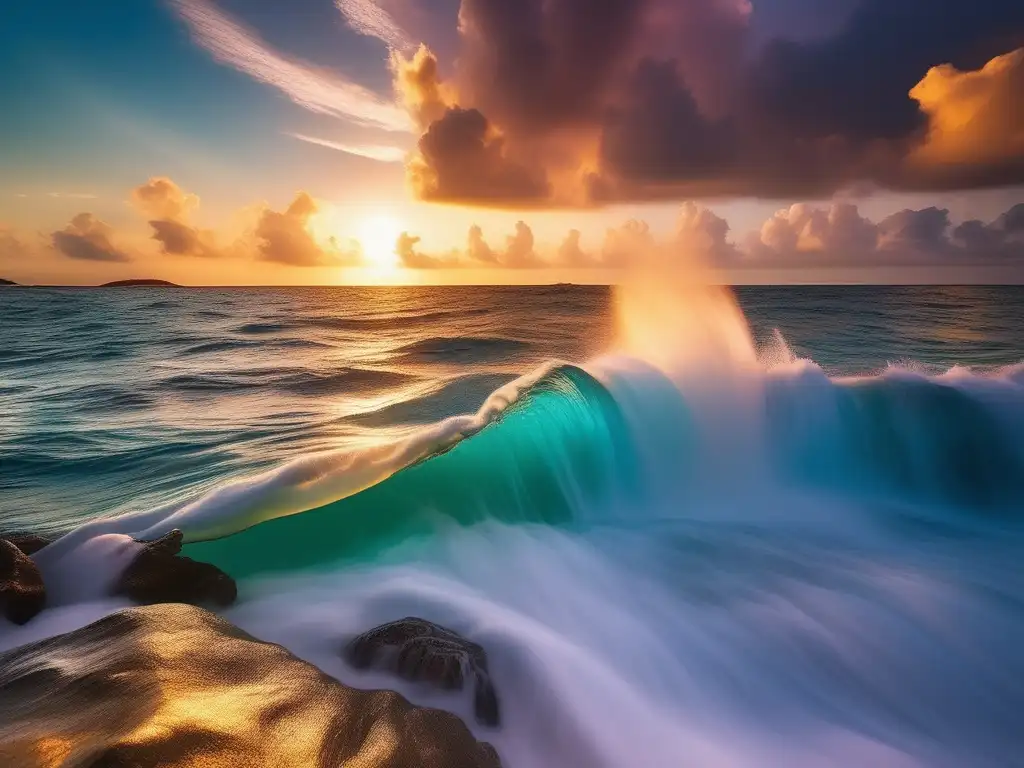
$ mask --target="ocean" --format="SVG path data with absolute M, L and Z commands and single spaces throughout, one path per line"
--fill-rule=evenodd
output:
M 0 622 L 0 652 L 76 628 L 125 606 L 102 593 L 104 563 L 66 554 L 95 536 L 113 533 L 151 539 L 177 527 L 185 533 L 184 555 L 219 566 L 238 581 L 239 599 L 222 616 L 256 638 L 277 644 L 352 687 L 393 687 L 415 703 L 452 711 L 497 750 L 505 767 L 846 766 L 1024 766 L 1024 287 L 816 286 L 689 290 L 655 295 L 587 286 L 496 287 L 0 289 L 0 529 L 67 537 L 43 573 L 62 584 L 52 606 L 22 628 Z M 477 725 L 467 697 L 347 668 L 338 651 L 341 638 L 411 614 L 455 628 L 486 648 L 504 716 L 500 729 Z

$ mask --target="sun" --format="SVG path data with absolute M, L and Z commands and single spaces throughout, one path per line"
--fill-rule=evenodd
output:
M 370 266 L 380 269 L 392 269 L 398 265 L 398 257 L 396 253 L 396 244 L 402 230 L 400 224 L 393 216 L 385 214 L 378 214 L 367 217 L 363 222 L 360 228 L 359 240 L 362 247 L 363 254 Z

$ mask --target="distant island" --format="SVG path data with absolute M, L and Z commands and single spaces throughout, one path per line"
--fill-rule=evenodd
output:
M 14 286 L 18 285 L 16 282 L 4 279 L 0 279 L 0 286 Z
M 133 287 L 137 286 L 154 287 L 182 287 L 174 283 L 162 280 L 152 279 L 130 279 L 110 282 L 101 285 L 98 287 Z

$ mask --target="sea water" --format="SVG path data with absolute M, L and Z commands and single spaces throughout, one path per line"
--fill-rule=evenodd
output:
M 1013 287 L 809 287 L 718 289 L 637 285 L 615 291 L 597 287 L 213 289 L 4 289 L 0 296 L 0 513 L 2 528 L 64 535 L 38 557 L 48 583 L 69 585 L 27 626 L 0 625 L 0 651 L 78 627 L 125 605 L 104 595 L 128 540 L 183 529 L 188 556 L 215 563 L 239 580 L 239 601 L 223 615 L 260 639 L 276 642 L 351 686 L 396 688 L 413 701 L 458 713 L 511 766 L 1024 766 L 1024 759 L 1024 290 Z M 468 694 L 440 692 L 347 668 L 339 650 L 354 633 L 410 614 L 449 626 L 485 646 L 502 703 L 503 723 L 497 731 L 475 725 Z

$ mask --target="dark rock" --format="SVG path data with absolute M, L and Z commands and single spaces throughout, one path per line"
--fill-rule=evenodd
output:
M 351 665 L 359 669 L 369 668 L 382 657 L 400 677 L 412 681 L 423 681 L 445 689 L 462 689 L 466 678 L 471 677 L 474 683 L 474 703 L 476 718 L 484 725 L 497 726 L 500 721 L 498 698 L 490 678 L 486 654 L 482 647 L 439 625 L 417 618 L 410 617 L 383 625 L 358 636 L 345 649 L 346 658 Z
M 173 768 L 259 766 L 282 768 L 337 768 L 341 766 L 371 766 L 375 768 L 500 768 L 500 760 L 492 746 L 476 740 L 464 723 L 449 713 L 415 706 L 393 691 L 360 691 L 339 683 L 279 646 L 261 642 L 211 612 L 178 603 L 124 610 L 73 632 L 0 654 L 0 767 L 31 768 L 73 764 L 85 768 Z
M 25 533 L 16 533 L 3 536 L 9 541 L 15 545 L 20 551 L 27 555 L 32 555 L 51 543 L 50 540 L 38 535 Z
M 221 607 L 227 607 L 234 603 L 237 597 L 237 588 L 233 579 L 214 565 L 193 560 L 179 555 L 184 540 L 181 530 L 174 530 L 159 539 L 149 542 L 141 542 L 145 547 L 126 569 L 116 584 L 112 594 L 125 596 L 143 605 L 163 603 L 185 603 L 195 605 L 211 604 Z
M 122 280 L 105 283 L 99 286 L 100 288 L 117 287 L 182 287 L 177 284 L 167 281 L 156 279 L 130 279 L 126 280 Z
M 0 608 L 7 619 L 22 626 L 36 616 L 44 608 L 46 597 L 44 583 L 39 570 L 29 556 L 8 539 L 0 539 Z

